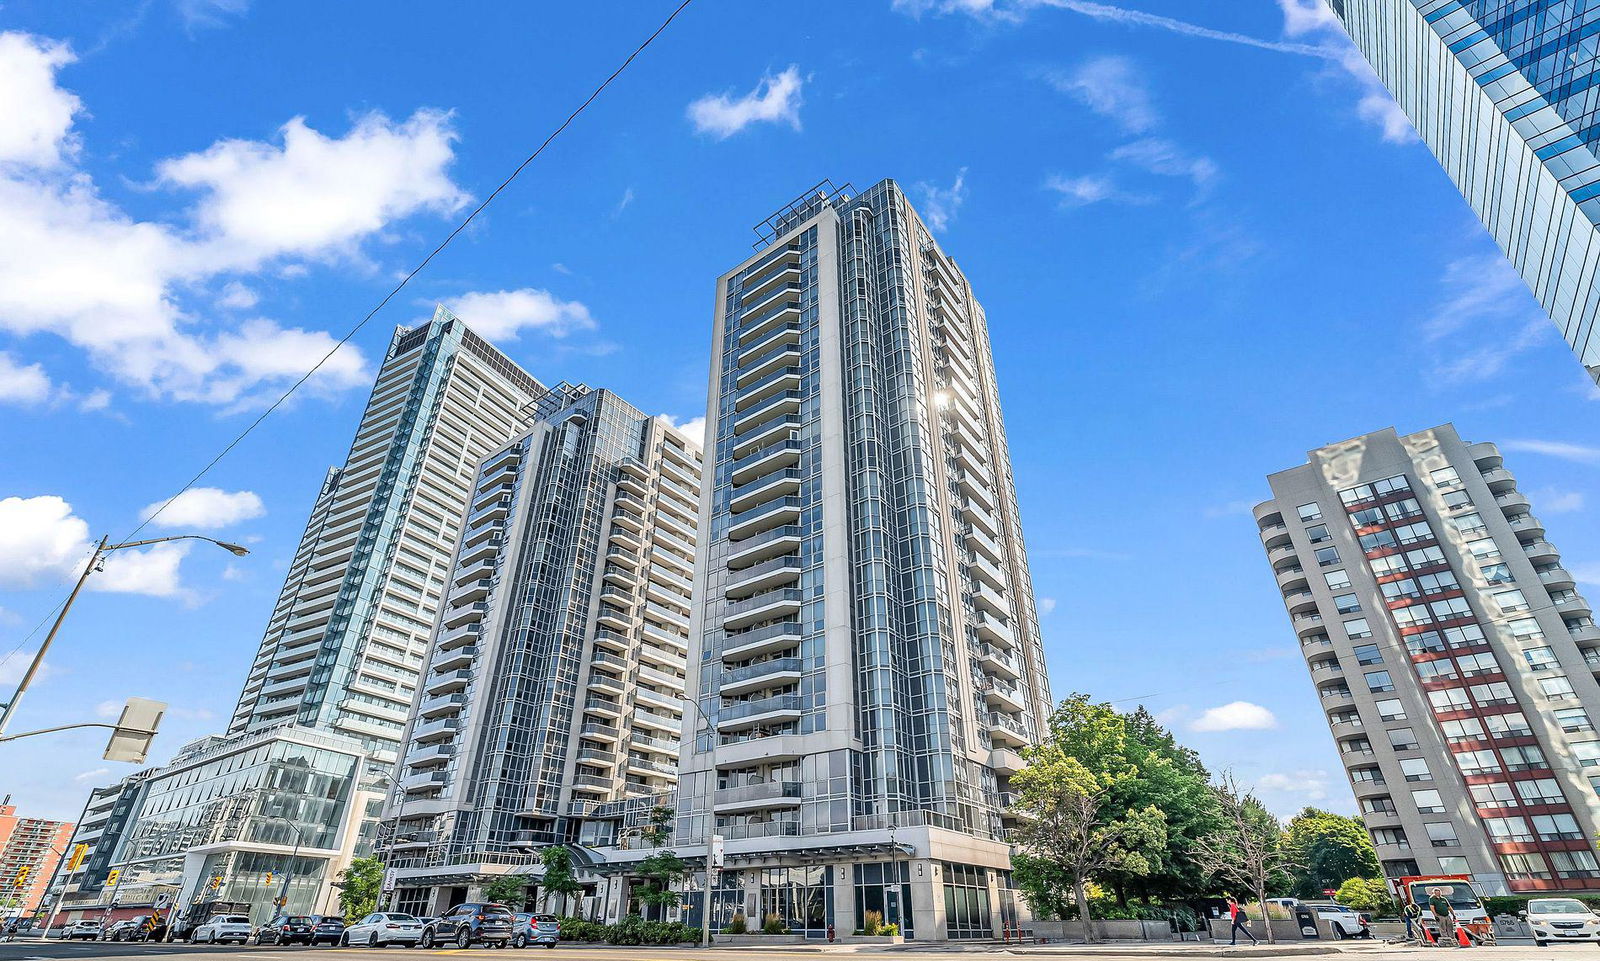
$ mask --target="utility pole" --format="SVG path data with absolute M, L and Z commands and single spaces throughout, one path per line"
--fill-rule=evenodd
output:
M 702 948 L 709 948 L 713 897 L 719 872 L 724 860 L 724 838 L 719 835 L 711 835 L 708 840 L 708 847 L 705 872 L 705 888 L 702 909 Z
M 281 820 L 295 832 L 296 840 L 290 860 L 285 870 L 276 907 L 278 911 L 286 911 L 289 886 L 293 873 L 298 861 L 298 854 L 302 841 L 302 833 L 296 825 L 286 817 L 279 815 L 271 817 L 274 820 Z

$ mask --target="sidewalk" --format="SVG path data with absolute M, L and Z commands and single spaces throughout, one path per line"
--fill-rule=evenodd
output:
M 1206 942 L 1160 942 L 1118 941 L 1093 944 L 1071 943 L 1012 943 L 990 942 L 914 942 L 896 945 L 875 944 L 757 945 L 720 946 L 712 950 L 728 949 L 764 953 L 828 954 L 924 953 L 1029 956 L 1047 956 L 1183 958 L 1234 958 L 1332 955 L 1382 951 L 1395 947 L 1381 942 L 1289 942 L 1277 944 L 1240 945 Z

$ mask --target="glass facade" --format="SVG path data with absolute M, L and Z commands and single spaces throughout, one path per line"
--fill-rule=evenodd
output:
M 1328 0 L 1329 4 L 1462 193 L 1534 293 L 1592 376 L 1600 377 L 1600 339 L 1593 336 L 1600 307 L 1596 270 L 1600 265 L 1600 179 L 1597 69 L 1600 65 L 1600 6 L 1586 0 Z

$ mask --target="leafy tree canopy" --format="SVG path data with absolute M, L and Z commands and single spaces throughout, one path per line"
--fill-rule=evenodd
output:
M 1358 818 L 1343 816 L 1309 806 L 1289 821 L 1284 845 L 1296 867 L 1292 874 L 1292 894 L 1302 898 L 1322 897 L 1324 889 L 1337 888 L 1347 879 L 1381 877 L 1381 867 L 1367 830 Z
M 377 900 L 381 892 L 384 869 L 382 862 L 377 857 L 359 857 L 352 860 L 349 866 L 339 873 L 337 880 L 341 887 L 340 908 L 346 918 L 354 919 L 366 916 L 376 910 Z

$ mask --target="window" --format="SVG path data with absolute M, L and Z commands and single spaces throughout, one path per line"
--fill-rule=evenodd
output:
M 1501 552 L 1497 543 L 1491 538 L 1481 538 L 1469 541 L 1465 545 L 1470 553 L 1481 562 L 1494 560 L 1501 556 Z
M 1442 652 L 1447 649 L 1443 634 L 1438 631 L 1429 631 L 1422 633 L 1407 635 L 1405 640 L 1409 653 L 1413 655 Z
M 1396 600 L 1404 598 L 1413 598 L 1420 597 L 1422 592 L 1416 580 L 1410 577 L 1380 584 L 1380 589 L 1386 600 Z
M 1492 597 L 1501 612 L 1507 614 L 1527 610 L 1529 605 L 1522 591 L 1518 589 L 1496 592 Z
M 1580 707 L 1558 709 L 1554 713 L 1554 717 L 1563 732 L 1568 733 L 1576 733 L 1593 731 L 1595 727 L 1584 709 Z
M 1497 757 L 1492 750 L 1454 752 L 1454 758 L 1458 767 L 1463 775 L 1475 775 L 1497 773 L 1502 770 Z
M 1385 519 L 1384 511 L 1377 506 L 1356 511 L 1350 514 L 1350 519 L 1353 526 L 1359 528 L 1383 523 Z
M 1446 509 L 1455 510 L 1472 506 L 1473 502 L 1469 493 L 1464 490 L 1454 490 L 1444 494 L 1441 499 Z
M 1322 516 L 1320 506 L 1314 502 L 1297 506 L 1297 513 L 1302 523 L 1307 523 L 1321 519 Z
M 1399 751 L 1415 750 L 1419 748 L 1413 729 L 1409 727 L 1388 729 L 1387 734 L 1392 749 Z
M 1440 792 L 1436 790 L 1421 790 L 1412 792 L 1413 801 L 1421 814 L 1441 814 L 1445 811 Z
M 1393 493 L 1410 489 L 1409 482 L 1405 475 L 1396 475 L 1386 478 L 1340 491 L 1341 501 L 1347 505 L 1356 503 Z
M 1495 585 L 1510 584 L 1515 582 L 1509 566 L 1503 563 L 1480 564 L 1480 573 L 1489 585 Z
M 1491 706 L 1515 703 L 1515 696 L 1509 685 L 1504 682 L 1494 682 L 1486 684 L 1473 685 L 1470 690 L 1474 701 L 1480 706 Z
M 1535 831 L 1542 840 L 1582 840 L 1584 835 L 1572 814 L 1562 813 L 1558 814 L 1534 815 L 1531 820 Z
M 1367 620 L 1363 617 L 1343 621 L 1343 626 L 1346 636 L 1351 639 L 1363 638 L 1373 636 Z
M 1415 670 L 1420 680 L 1427 681 L 1436 681 L 1453 679 L 1457 677 L 1455 662 L 1448 658 L 1439 658 L 1439 659 L 1415 662 Z
M 1467 875 L 1471 873 L 1467 858 L 1458 856 L 1440 856 L 1439 861 L 1441 868 L 1441 874 L 1448 875 Z
M 1548 855 L 1557 873 L 1563 878 L 1584 877 L 1593 877 L 1600 872 L 1600 864 L 1592 851 L 1556 851 Z
M 1547 698 L 1554 700 L 1562 700 L 1575 698 L 1576 694 L 1569 679 L 1564 674 L 1554 676 L 1542 677 L 1538 680 L 1540 688 Z
M 1399 760 L 1400 768 L 1407 781 L 1432 781 L 1432 775 L 1424 758 L 1408 758 Z
M 1360 803 L 1360 809 L 1364 814 L 1377 815 L 1396 815 L 1398 812 L 1391 798 L 1384 796 L 1383 797 L 1363 798 Z
M 1357 594 L 1352 593 L 1335 596 L 1334 600 L 1337 613 L 1342 614 L 1354 613 L 1361 610 L 1361 606 Z
M 1595 767 L 1600 766 L 1600 741 L 1583 741 L 1579 742 L 1571 742 L 1569 746 L 1573 755 L 1583 767 Z
M 1406 628 L 1431 623 L 1432 617 L 1426 604 L 1418 604 L 1409 606 L 1394 608 L 1391 613 L 1399 627 Z
M 1486 532 L 1486 526 L 1478 512 L 1472 512 L 1455 516 L 1446 519 L 1463 537 Z
M 1381 530 L 1362 535 L 1357 539 L 1364 553 L 1398 546 L 1399 541 L 1396 535 L 1388 530 Z
M 1470 677 L 1501 673 L 1501 669 L 1494 655 L 1488 651 L 1472 654 L 1462 654 L 1457 657 L 1457 662 L 1463 677 Z
M 1549 765 L 1541 749 L 1535 746 L 1512 746 L 1501 749 L 1501 755 L 1508 771 L 1520 771 L 1546 769 Z
M 1369 672 L 1364 675 L 1369 691 L 1376 693 L 1390 692 L 1395 690 L 1392 679 L 1388 671 Z
M 1559 668 L 1559 664 L 1552 647 L 1547 646 L 1525 649 L 1523 652 L 1530 671 L 1538 672 L 1555 670 Z
M 1481 739 L 1485 737 L 1485 732 L 1481 720 L 1474 718 L 1465 718 L 1442 721 L 1440 727 L 1447 740 L 1453 743 L 1464 741 Z
M 1519 781 L 1516 785 L 1518 793 L 1524 802 L 1531 805 L 1560 804 L 1565 802 L 1564 795 L 1557 781 L 1552 778 L 1541 778 L 1539 779 Z
M 1383 699 L 1377 701 L 1375 705 L 1381 720 L 1386 722 L 1393 721 L 1405 720 L 1406 716 L 1402 702 L 1398 699 Z
M 1529 736 L 1532 732 L 1524 714 L 1520 712 L 1510 713 L 1486 716 L 1485 721 L 1489 734 L 1496 738 L 1516 737 Z
M 1353 782 L 1367 782 L 1378 784 L 1384 783 L 1384 779 L 1379 768 L 1370 766 L 1350 769 L 1350 777 Z
M 1351 583 L 1348 576 L 1348 572 L 1341 569 L 1332 571 L 1325 572 L 1325 578 L 1327 586 L 1330 590 L 1340 590 L 1350 587 Z
M 1331 539 L 1331 536 L 1326 525 L 1317 525 L 1306 529 L 1306 532 L 1309 539 L 1312 544 L 1322 543 Z
M 1441 633 L 1447 643 L 1453 648 L 1459 648 L 1482 645 L 1486 642 L 1482 627 L 1475 623 L 1444 628 Z
M 1475 806 L 1481 809 L 1503 808 L 1517 806 L 1517 798 L 1512 785 L 1506 782 L 1494 782 L 1490 783 L 1469 785 L 1469 791 Z
M 1390 845 L 1405 848 L 1410 848 L 1405 832 L 1402 828 L 1374 828 L 1371 832 L 1375 845 Z
M 1319 566 L 1325 567 L 1338 564 L 1340 561 L 1337 549 L 1331 546 L 1316 549 L 1314 554 Z
M 1544 635 L 1536 619 L 1532 618 L 1520 618 L 1507 623 L 1507 628 L 1514 637 L 1520 640 L 1542 639 Z
M 1383 658 L 1376 644 L 1355 645 L 1354 652 L 1359 665 L 1369 665 L 1383 663 Z
M 1433 709 L 1437 712 L 1445 712 L 1469 709 L 1473 705 L 1465 689 L 1455 688 L 1427 692 L 1428 698 Z
M 1548 866 L 1543 855 L 1537 854 L 1500 854 L 1499 859 L 1502 870 L 1509 879 L 1545 879 L 1550 877 Z
M 1442 571 L 1420 575 L 1416 580 L 1422 592 L 1430 594 L 1459 589 L 1459 584 L 1451 571 Z
M 1446 489 L 1461 486 L 1461 480 L 1455 467 L 1444 467 L 1431 471 L 1430 478 L 1434 487 L 1441 489 Z
M 1383 510 L 1386 516 L 1391 520 L 1398 520 L 1410 517 L 1419 516 L 1422 512 L 1417 500 L 1413 498 L 1405 498 L 1405 499 L 1384 505 Z
M 1425 540 L 1430 540 L 1434 538 L 1434 534 L 1429 524 L 1424 521 L 1398 527 L 1392 529 L 1400 544 L 1410 544 Z
M 1425 828 L 1433 847 L 1449 847 L 1458 846 L 1459 842 L 1454 825 L 1450 822 L 1427 822 Z
M 1429 606 L 1435 618 L 1439 620 L 1445 620 L 1472 616 L 1472 612 L 1469 604 L 1464 597 L 1455 597 L 1431 602 Z

